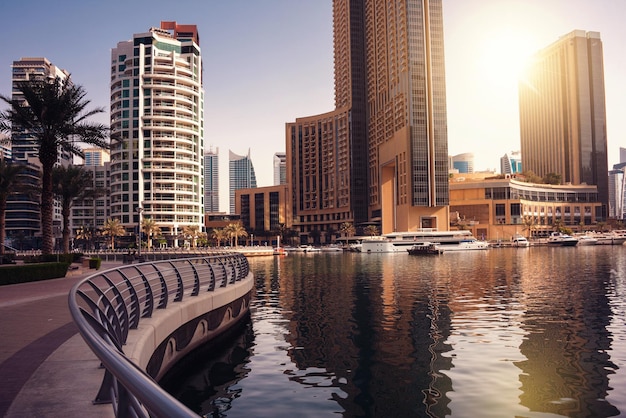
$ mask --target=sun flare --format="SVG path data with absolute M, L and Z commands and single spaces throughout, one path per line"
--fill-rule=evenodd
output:
M 480 44 L 477 58 L 478 64 L 478 68 L 485 83 L 493 88 L 516 88 L 518 81 L 523 74 L 531 56 L 536 52 L 535 45 L 529 37 L 522 34 L 509 31 L 494 32 Z

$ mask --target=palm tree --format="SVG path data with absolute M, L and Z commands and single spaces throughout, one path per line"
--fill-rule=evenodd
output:
M 90 247 L 90 242 L 94 234 L 94 229 L 90 226 L 82 226 L 77 229 L 75 237 L 77 240 L 81 240 L 86 241 L 88 250 Z
M 191 246 L 191 247 L 195 249 L 196 241 L 199 235 L 200 229 L 198 225 L 186 225 L 185 227 L 184 225 L 182 232 L 185 237 L 186 238 L 190 240 Z
M 227 231 L 223 228 L 213 228 L 211 232 L 211 238 L 215 240 L 217 244 L 218 247 L 222 247 L 221 246 L 222 241 L 228 238 Z
M 6 224 L 6 212 L 7 200 L 10 195 L 14 194 L 17 190 L 21 188 L 20 174 L 24 171 L 25 166 L 17 164 L 8 164 L 4 159 L 0 159 L 0 256 L 5 254 Z
M 344 234 L 345 234 L 346 237 L 354 235 L 355 231 L 355 229 L 352 223 L 348 222 L 345 222 L 340 225 L 340 232 Z
M 126 232 L 119 219 L 113 219 L 109 218 L 105 223 L 102 229 L 102 234 L 106 236 L 111 236 L 111 249 L 114 249 L 115 237 L 121 236 L 125 235 L 125 231 Z
M 77 166 L 70 166 L 66 167 L 58 166 L 53 168 L 52 172 L 53 188 L 54 195 L 59 199 L 61 204 L 62 226 L 62 240 L 64 253 L 69 253 L 69 248 L 71 231 L 70 228 L 70 216 L 72 206 L 75 200 L 83 199 L 89 196 L 93 196 L 96 194 L 94 189 L 90 187 L 93 183 L 91 172 Z
M 528 230 L 527 237 L 528 238 L 532 237 L 532 233 L 535 228 L 536 224 L 535 220 L 533 216 L 524 216 L 523 221 L 524 227 L 523 229 L 524 231 Z
M 147 238 L 147 247 L 150 251 L 152 244 L 152 237 L 161 235 L 161 229 L 152 218 L 143 218 L 141 226 L 142 232 L 146 234 Z
M 241 223 L 230 223 L 226 228 L 227 234 L 231 239 L 231 246 L 233 246 L 232 241 L 234 241 L 234 246 L 237 247 L 238 245 L 238 239 L 241 237 L 247 237 L 248 233 L 247 232 Z
M 366 235 L 373 236 L 379 235 L 379 231 L 377 226 L 375 225 L 369 225 L 364 228 L 364 232 Z
M 87 107 L 91 101 L 85 99 L 86 93 L 82 86 L 74 85 L 69 78 L 62 80 L 57 78 L 52 81 L 40 80 L 17 83 L 17 89 L 22 93 L 24 101 L 0 95 L 0 99 L 11 105 L 9 109 L 0 113 L 0 131 L 8 132 L 18 127 L 30 135 L 37 147 L 42 175 L 41 204 L 42 254 L 50 254 L 53 249 L 53 222 L 54 200 L 52 170 L 58 159 L 59 151 L 68 152 L 72 155 L 85 156 L 79 144 L 83 143 L 102 148 L 108 148 L 108 127 L 88 120 L 95 115 L 104 112 L 103 107 L 88 111 Z

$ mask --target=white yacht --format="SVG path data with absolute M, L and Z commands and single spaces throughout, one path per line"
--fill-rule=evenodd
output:
M 530 245 L 529 241 L 524 237 L 520 235 L 518 235 L 512 238 L 512 246 L 515 247 L 529 247 Z
M 570 235 L 559 232 L 552 232 L 547 240 L 548 245 L 559 246 L 576 246 L 580 240 Z
M 576 238 L 578 238 L 578 246 L 584 246 L 595 245 L 598 243 L 598 239 L 591 235 L 584 234 L 582 235 L 577 235 Z
M 454 251 L 461 251 L 484 250 L 488 250 L 490 247 L 488 242 L 484 241 L 480 241 L 472 237 L 468 239 L 464 239 L 457 243 L 441 243 L 436 245 L 436 247 L 439 251 L 444 253 Z
M 440 231 L 432 229 L 424 229 L 413 232 L 399 232 L 364 238 L 361 245 L 361 252 L 366 253 L 384 253 L 405 252 L 415 244 L 427 242 L 442 245 L 452 245 L 459 244 L 461 241 L 473 239 L 471 232 L 466 230 L 460 231 Z
M 597 245 L 623 245 L 626 241 L 626 231 L 612 231 L 609 232 L 594 234 L 594 236 L 597 240 Z

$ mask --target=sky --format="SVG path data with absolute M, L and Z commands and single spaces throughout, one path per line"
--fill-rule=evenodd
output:
M 54 1 L 30 0 L 26 1 L 4 1 L 0 8 L 0 94 L 11 95 L 11 63 L 23 57 L 46 57 L 54 64 L 70 72 L 75 83 L 84 86 L 92 107 L 105 108 L 100 121 L 108 124 L 110 52 L 117 44 L 166 21 L 197 25 L 203 57 L 205 98 L 205 148 L 219 149 L 220 158 L 220 210 L 228 211 L 228 150 L 240 155 L 250 153 L 260 187 L 273 185 L 273 154 L 285 151 L 285 124 L 299 118 L 328 112 L 334 109 L 333 49 L 332 40 L 332 0 L 179 0 L 175 2 L 162 0 L 60 0 Z M 517 78 L 529 56 L 575 29 L 600 32 L 604 50 L 609 168 L 619 161 L 619 147 L 626 147 L 626 42 L 626 0 L 443 0 L 447 95 L 449 155 L 474 152 L 476 171 L 489 169 L 499 171 L 499 159 L 506 153 L 520 149 L 518 111 Z

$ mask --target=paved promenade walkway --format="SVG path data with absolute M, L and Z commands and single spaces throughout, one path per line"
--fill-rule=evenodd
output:
M 80 267 L 76 270 L 70 271 L 65 278 L 13 285 L 0 286 L 0 417 L 15 418 L 29 417 L 64 418 L 77 416 L 94 417 L 113 417 L 112 405 L 93 405 L 92 402 L 100 386 L 104 370 L 99 369 L 99 362 L 83 340 L 71 318 L 68 306 L 68 293 L 72 286 L 84 277 L 94 274 L 95 270 Z M 122 264 L 119 262 L 103 262 L 101 269 L 105 270 Z

